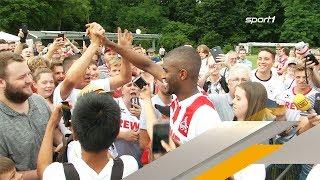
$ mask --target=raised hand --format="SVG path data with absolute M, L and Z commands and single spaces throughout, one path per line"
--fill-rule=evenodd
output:
M 151 93 L 149 85 L 144 86 L 141 90 L 140 94 L 140 98 L 143 100 L 150 100 L 151 98 Z
M 58 39 L 57 37 L 49 47 L 49 50 L 54 51 L 55 51 L 63 47 L 65 43 L 64 42 L 63 38 L 62 37 L 58 37 Z
M 67 38 L 65 36 L 65 42 L 64 40 L 65 44 L 64 43 L 65 46 L 72 45 L 71 41 Z
M 99 45 L 104 43 L 105 35 L 105 31 L 103 27 L 99 24 L 95 22 L 88 24 L 85 26 L 87 27 L 86 32 L 89 37 L 90 37 L 91 41 L 91 43 L 95 45 Z
M 62 116 L 61 109 L 62 105 L 60 104 L 56 106 L 55 107 L 48 122 L 49 123 L 53 126 L 56 127 L 59 123 Z
M 306 67 L 312 69 L 316 66 L 314 62 L 312 61 L 307 61 L 305 57 L 304 59 L 301 60 L 303 61 L 301 62 L 306 63 Z
M 131 31 L 130 33 L 126 28 L 122 34 L 122 32 L 121 28 L 118 27 L 118 35 L 117 33 L 118 39 L 118 44 L 124 47 L 131 47 L 133 38 Z
M 226 55 L 224 54 L 220 54 L 216 57 L 215 61 L 216 59 L 216 62 L 226 62 L 227 60 Z

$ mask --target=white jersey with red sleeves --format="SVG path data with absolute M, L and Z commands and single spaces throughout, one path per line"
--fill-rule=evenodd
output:
M 297 109 L 293 102 L 294 98 L 297 94 L 294 86 L 292 89 L 290 89 L 286 90 L 283 94 L 279 96 L 279 99 L 285 103 L 285 107 L 288 109 L 292 109 L 297 110 Z M 308 98 L 316 93 L 317 93 L 317 91 L 310 87 L 309 86 L 309 90 L 305 93 L 304 92 L 304 96 L 306 96 Z
M 207 96 L 202 93 L 198 93 L 184 100 L 179 102 L 176 96 L 173 94 L 173 99 L 170 106 L 170 134 L 173 140 L 178 141 L 176 142 L 184 143 L 190 140 L 204 132 L 212 128 L 219 126 L 221 122 L 221 120 L 217 112 L 214 108 L 213 104 Z
M 140 121 L 137 117 L 133 116 L 127 108 L 122 98 L 115 98 L 115 100 L 118 104 L 120 108 L 121 112 L 121 118 L 120 131 L 125 132 L 131 130 L 138 131 L 136 130 L 142 129 L 146 129 L 146 127 L 142 127 L 140 126 L 146 123 L 140 123 Z

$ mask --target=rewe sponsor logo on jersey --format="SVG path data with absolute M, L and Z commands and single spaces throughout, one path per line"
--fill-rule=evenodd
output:
M 121 128 L 124 128 L 132 130 L 139 130 L 139 124 L 138 122 L 134 122 L 126 120 L 121 120 L 121 126 L 120 124 Z

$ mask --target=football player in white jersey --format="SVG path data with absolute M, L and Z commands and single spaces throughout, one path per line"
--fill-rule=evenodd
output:
M 120 46 L 106 39 L 106 43 L 105 45 L 110 47 L 120 54 L 124 58 L 128 59 L 133 65 L 151 74 L 156 78 L 163 81 L 166 85 L 166 94 L 175 96 L 171 104 L 170 123 L 171 137 L 178 142 L 183 143 L 193 138 L 211 128 L 216 127 L 220 124 L 221 120 L 218 114 L 215 110 L 212 102 L 208 98 L 208 97 L 199 91 L 197 84 L 199 72 L 201 64 L 201 58 L 194 48 L 183 46 L 175 49 L 166 54 L 162 67 L 154 63 L 146 57 L 131 50 L 131 49 Z

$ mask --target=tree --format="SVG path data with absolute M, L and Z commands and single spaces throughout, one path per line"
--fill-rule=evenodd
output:
M 200 35 L 199 41 L 202 43 L 206 43 L 210 47 L 218 45 L 223 46 L 227 44 L 233 44 L 235 39 L 246 40 L 247 36 L 244 36 L 245 22 L 245 13 L 249 12 L 245 9 L 251 7 L 244 4 L 248 1 L 243 2 L 238 0 L 229 0 L 231 1 L 223 0 L 203 0 L 196 6 L 197 15 L 195 24 L 202 31 L 199 31 Z M 242 35 L 243 37 L 237 37 Z
M 304 41 L 308 43 L 313 46 L 320 45 L 320 38 L 318 34 L 320 27 L 320 18 L 319 1 L 313 0 L 302 1 L 300 0 L 290 1 L 286 0 L 282 0 L 282 2 L 285 7 L 285 20 L 282 26 L 280 40 L 288 42 L 293 42 Z
M 215 31 L 210 31 L 206 33 L 205 34 L 199 41 L 199 44 L 204 44 L 208 46 L 210 48 L 217 46 L 221 46 L 219 45 L 223 44 L 223 37 Z
M 111 22 L 113 21 L 110 21 L 111 11 L 110 11 L 111 9 L 110 0 L 95 0 L 90 2 L 92 9 L 90 10 L 88 18 L 90 22 L 98 22 L 104 27 L 108 27 L 107 30 L 110 30 Z
M 91 9 L 90 2 L 89 0 L 70 0 L 66 1 L 62 0 L 57 0 L 55 1 L 51 1 L 51 5 L 55 10 L 55 16 L 57 19 L 58 24 L 56 24 L 57 30 L 79 31 L 83 31 L 84 29 L 84 25 L 89 22 L 89 13 Z
M 125 6 L 120 9 L 117 14 L 117 21 L 116 25 L 120 27 L 125 28 L 133 32 L 138 28 L 142 30 L 142 33 L 159 33 L 164 25 L 167 21 L 168 20 L 161 16 L 161 10 L 160 12 L 161 7 L 157 5 L 146 3 L 142 3 L 138 5 L 133 7 L 131 7 Z
M 8 32 L 16 34 L 22 23 L 27 23 L 29 30 L 67 30 L 82 31 L 88 19 L 88 15 L 91 8 L 89 0 L 70 0 L 66 1 L 62 0 L 54 0 L 56 1 L 48 0 L 43 1 L 41 0 L 17 0 L 13 1 L 9 0 L 0 1 L 1 8 L 0 9 L 0 16 L 2 17 L 0 20 L 0 28 Z
M 54 16 L 56 11 L 51 7 L 49 3 L 45 1 L 35 0 L 18 0 L 14 1 L 8 0 L 4 0 L 0 2 L 0 29 L 4 30 L 10 33 L 17 34 L 19 28 L 21 28 L 22 23 L 26 23 L 30 30 L 44 30 L 53 27 L 51 22 L 55 21 Z
M 121 8 L 126 7 L 129 5 L 132 6 L 137 4 L 138 3 L 134 1 L 122 0 L 95 0 L 91 2 L 91 4 L 92 8 L 90 12 L 89 18 L 90 22 L 97 22 L 101 24 L 108 32 L 115 32 L 118 25 L 118 19 L 117 15 L 121 9 Z
M 172 49 L 185 44 L 189 44 L 194 45 L 195 43 L 192 38 L 197 31 L 197 29 L 195 26 L 185 23 L 170 21 L 162 30 L 162 36 L 160 39 L 160 44 L 161 44 L 167 49 Z
M 211 47 L 218 45 L 222 47 L 226 45 L 232 46 L 241 42 L 255 41 L 272 42 L 290 42 L 305 41 L 314 46 L 320 44 L 320 38 L 317 33 L 320 28 L 320 8 L 319 10 L 320 1 L 316 0 L 213 0 L 187 0 L 183 1 L 175 0 L 69 0 L 2 0 L 0 3 L 0 29 L 12 33 L 16 34 L 22 23 L 26 23 L 30 30 L 56 30 L 83 31 L 86 23 L 94 21 L 100 23 L 109 32 L 114 32 L 117 26 L 125 28 L 133 32 L 138 28 L 142 30 L 142 33 L 153 33 L 162 34 L 161 42 L 165 45 L 167 49 L 173 48 L 186 43 L 197 44 L 203 43 Z M 265 18 L 270 16 L 271 17 L 275 16 L 275 23 L 245 23 L 247 17 Z
M 248 41 L 273 42 L 279 42 L 279 39 L 281 31 L 281 25 L 283 24 L 284 18 L 284 9 L 280 1 L 278 0 L 261 0 L 257 2 L 256 13 L 253 15 L 258 18 L 274 17 L 275 15 L 275 21 L 272 23 L 262 23 L 248 24 L 246 25 L 250 27 L 250 30 L 245 32 L 252 35 L 248 38 Z
M 161 1 L 153 2 L 160 5 L 162 10 L 162 15 L 172 21 L 182 22 L 185 23 L 194 24 L 196 16 L 196 11 L 195 11 L 197 4 L 197 0 L 186 0 L 182 1 L 178 0 L 159 0 Z

